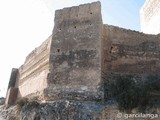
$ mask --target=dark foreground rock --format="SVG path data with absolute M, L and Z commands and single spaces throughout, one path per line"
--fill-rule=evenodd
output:
M 19 120 L 19 118 L 16 113 L 16 104 L 15 106 L 11 106 L 8 108 L 7 109 L 5 105 L 1 105 L 3 106 L 0 106 L 0 120 Z
M 1 97 L 0 100 L 0 105 L 4 105 L 5 101 L 5 98 Z
M 28 104 L 23 107 L 21 112 L 20 115 L 20 119 L 23 120 L 102 120 L 102 112 L 107 106 L 108 103 L 87 102 L 74 101 L 68 100 L 60 100 L 62 101 L 50 102 L 52 103 L 36 104 Z
M 124 119 L 131 120 L 159 120 L 160 110 L 160 109 L 156 108 L 149 109 L 143 113 L 146 115 L 150 114 L 150 116 L 139 116 L 136 118 L 133 114 L 137 114 L 141 115 L 140 112 L 135 109 L 131 111 L 128 113 L 119 111 L 118 106 L 117 108 L 117 103 L 113 101 L 101 102 L 82 101 L 68 100 L 59 100 L 57 101 L 52 101 L 44 103 L 39 103 L 35 101 L 26 103 L 26 104 L 20 107 L 17 106 L 19 105 L 12 106 L 6 109 L 5 106 L 1 107 L 0 114 L 2 114 L 4 119 L 5 120 L 126 120 Z M 131 113 L 133 116 L 129 116 Z M 159 116 L 154 116 L 157 115 Z

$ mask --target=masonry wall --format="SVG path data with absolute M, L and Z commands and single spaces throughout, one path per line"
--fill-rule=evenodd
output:
M 151 73 L 160 73 L 160 36 L 153 35 L 149 35 L 130 30 L 128 30 L 112 26 L 104 25 L 104 42 L 103 46 L 104 54 L 104 66 L 105 71 L 109 71 L 123 73 L 132 73 L 141 74 L 146 73 L 144 74 Z
M 53 32 L 53 36 L 52 40 L 50 58 L 50 73 L 48 79 L 48 83 L 49 87 L 45 91 L 47 99 L 61 99 L 66 98 L 70 99 L 93 100 L 99 100 L 103 98 L 103 92 L 101 92 L 101 48 L 102 26 L 101 7 L 100 2 L 94 2 L 96 3 L 86 4 L 74 7 L 61 9 L 55 12 L 55 24 Z
M 93 2 L 95 3 L 86 4 L 75 7 L 66 8 L 56 11 L 55 16 L 55 24 L 52 36 L 50 36 L 47 40 L 43 42 L 41 46 L 32 51 L 27 57 L 23 65 L 18 69 L 15 70 L 19 72 L 12 71 L 11 79 L 9 85 L 10 88 L 9 93 L 16 93 L 18 89 L 18 98 L 27 97 L 32 95 L 41 96 L 46 100 L 67 99 L 73 99 L 89 101 L 98 101 L 108 97 L 107 96 L 105 91 L 108 80 L 113 80 L 114 75 L 122 75 L 131 74 L 136 76 L 139 80 L 143 80 L 147 75 L 152 74 L 160 74 L 160 35 L 151 35 L 142 33 L 113 26 L 105 25 L 102 23 L 101 8 L 100 2 Z M 7 101 L 13 101 L 10 99 L 16 99 L 15 97 L 13 98 L 12 94 L 8 94 Z M 106 79 L 102 80 L 105 74 Z
M 146 0 L 145 4 L 142 7 L 140 11 L 140 15 L 141 27 L 141 31 L 145 33 L 152 34 L 156 34 L 160 33 L 160 9 L 159 5 L 160 7 L 160 1 L 158 0 Z
M 50 36 L 47 40 L 42 43 L 39 47 L 34 50 L 27 56 L 24 64 L 19 68 L 19 72 L 17 78 L 16 86 L 15 87 L 19 88 L 18 97 L 18 98 L 25 97 L 32 94 L 39 94 L 37 95 L 43 94 L 43 89 L 47 87 L 47 77 L 49 70 L 49 58 L 50 48 L 51 40 L 52 36 Z
M 105 96 L 106 100 L 111 92 L 110 90 L 109 92 L 107 87 L 111 81 L 115 80 L 118 76 L 126 77 L 125 76 L 129 75 L 133 76 L 135 80 L 141 81 L 142 83 L 147 80 L 152 78 L 153 79 L 153 76 L 157 76 L 154 79 L 159 79 L 160 67 L 160 36 L 158 35 L 150 35 L 130 30 L 119 28 L 114 26 L 104 25 L 104 33 L 102 51 L 103 51 L 102 62 L 103 66 L 102 71 L 103 75 L 102 78 L 104 78 Z M 156 94 L 159 94 L 158 90 Z M 156 91 L 153 92 L 156 93 Z
M 15 87 L 18 73 L 18 69 L 16 68 L 12 68 L 10 79 L 8 85 L 6 96 L 5 104 L 6 106 L 14 104 L 17 98 L 18 90 L 19 89 Z

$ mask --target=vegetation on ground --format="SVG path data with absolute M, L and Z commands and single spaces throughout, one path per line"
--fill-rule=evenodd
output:
M 157 107 L 155 106 L 159 105 L 160 93 L 160 76 L 158 75 L 149 75 L 143 80 L 138 79 L 133 75 L 115 75 L 112 79 L 107 82 L 106 86 L 105 86 L 110 93 L 111 96 L 110 97 L 115 99 L 118 102 L 120 110 L 130 111 L 131 110 L 135 108 L 137 108 L 140 110 L 145 110 L 146 108 Z

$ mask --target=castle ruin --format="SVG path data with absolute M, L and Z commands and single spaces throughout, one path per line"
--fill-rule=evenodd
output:
M 147 74 L 151 74 L 160 73 L 160 35 L 150 35 L 109 25 L 103 24 L 102 20 L 101 11 L 101 6 L 100 2 L 93 2 L 93 3 L 67 8 L 62 9 L 55 12 L 55 16 L 53 34 L 37 48 L 30 53 L 27 57 L 23 65 L 19 69 L 14 68 L 12 71 L 8 88 L 6 100 L 6 105 L 15 103 L 16 100 L 24 97 L 37 96 L 42 100 L 48 100 L 71 99 L 85 101 L 98 101 L 103 100 L 107 98 L 107 93 L 106 95 L 104 85 L 108 83 L 102 79 L 104 73 L 108 75 L 108 80 L 115 74 L 133 74 L 137 76 L 141 79 L 144 79 Z

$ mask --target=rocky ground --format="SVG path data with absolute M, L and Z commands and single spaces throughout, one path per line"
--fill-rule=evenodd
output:
M 60 100 L 62 101 L 57 101 L 49 103 L 46 103 L 39 105 L 38 104 L 30 105 L 23 107 L 21 114 L 21 119 L 30 120 L 102 120 L 102 112 L 107 106 L 108 103 L 104 103 L 88 102 L 84 102 L 69 100 Z M 28 109 L 28 111 L 24 111 L 27 109 Z M 34 112 L 29 112 L 32 111 Z
M 3 119 L 1 120 L 16 120 L 16 113 L 15 115 L 16 106 L 11 106 L 8 108 L 5 107 L 5 105 L 1 105 L 0 108 L 0 115 Z
M 6 109 L 5 106 L 1 106 L 0 109 L 0 113 L 3 117 L 4 118 L 8 120 L 106 120 L 105 116 L 102 114 L 105 108 L 108 106 L 109 110 L 111 106 L 109 105 L 112 103 L 102 102 L 101 103 L 95 102 L 83 102 L 71 100 L 62 100 L 58 101 L 54 101 L 38 104 L 40 103 L 34 102 L 28 103 L 21 108 L 20 109 L 17 105 L 13 106 L 9 107 L 11 108 Z M 114 106 L 112 106 L 112 109 L 116 107 Z
M 89 102 L 85 101 L 65 100 L 61 100 L 57 101 L 49 101 L 45 103 L 31 102 L 21 105 L 23 104 L 12 106 L 6 109 L 4 105 L 0 107 L 0 113 L 5 119 L 3 120 L 125 120 L 126 118 L 126 116 L 122 116 L 126 114 L 127 113 L 121 112 L 119 111 L 116 103 L 112 101 L 104 102 Z M 149 118 L 143 119 L 136 119 L 132 117 L 133 118 L 127 118 L 127 120 L 150 120 Z M 160 113 L 160 111 L 159 109 L 155 109 L 151 111 L 149 112 L 151 113 Z M 159 116 L 158 118 L 154 118 L 153 120 L 159 120 Z M 138 112 L 133 110 L 132 113 L 136 113 Z

